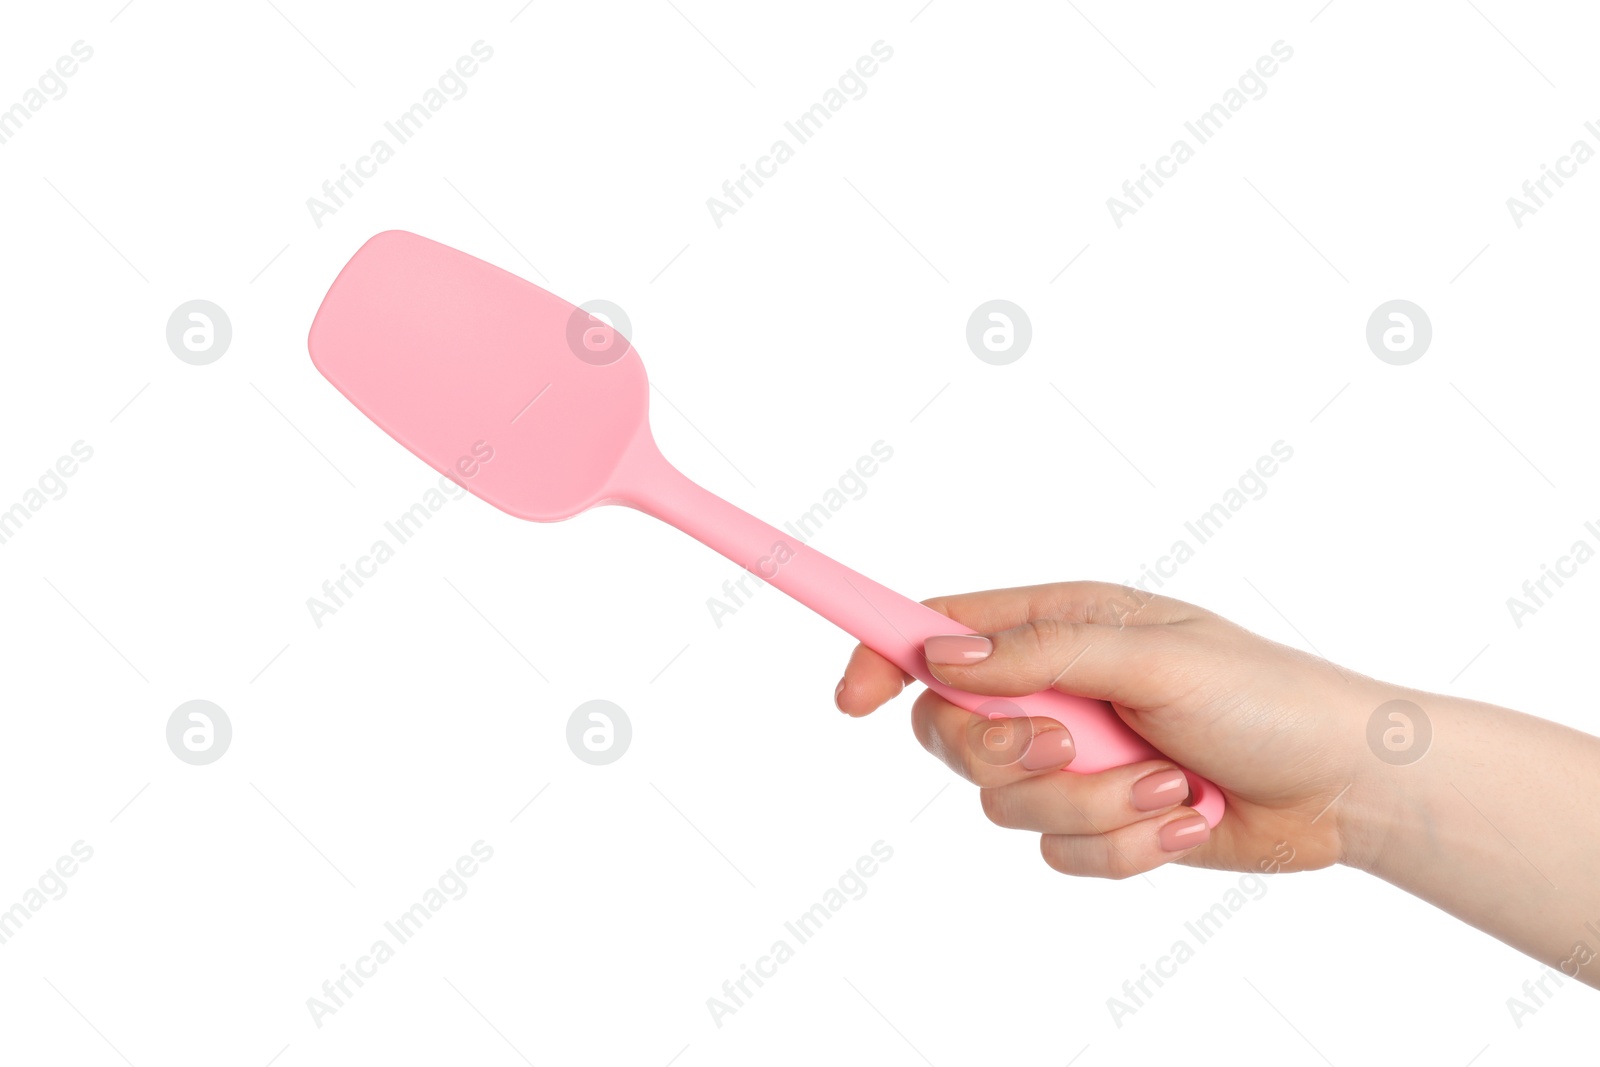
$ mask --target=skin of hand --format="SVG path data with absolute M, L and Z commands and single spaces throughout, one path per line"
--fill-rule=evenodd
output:
M 1346 864 L 1376 874 L 1582 981 L 1600 986 L 1600 810 L 1591 797 L 1600 776 L 1600 739 L 1502 708 L 1391 686 L 1262 638 L 1202 608 L 1119 585 L 1070 582 L 936 598 L 926 604 L 978 633 L 929 638 L 924 647 L 930 673 L 953 688 L 1004 699 L 1049 688 L 1108 701 L 1126 723 L 1172 760 L 1154 760 L 1091 774 L 1059 773 L 1074 755 L 1067 729 L 1050 719 L 985 719 L 924 691 L 913 704 L 912 728 L 924 747 L 978 786 L 985 815 L 1002 827 L 1038 832 L 1044 861 L 1062 873 L 1123 879 L 1169 862 L 1210 868 L 1271 873 Z M 900 693 L 909 677 L 869 648 L 856 647 L 834 699 L 847 715 L 864 716 Z M 1226 796 L 1226 815 L 1209 833 L 1176 777 L 1179 764 L 1217 784 Z M 1426 732 L 1415 758 L 1386 748 L 1392 730 L 1413 741 L 1418 728 Z M 1551 805 L 1551 789 L 1582 804 Z

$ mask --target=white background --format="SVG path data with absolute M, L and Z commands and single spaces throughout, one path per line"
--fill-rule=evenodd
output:
M 812 543 L 909 596 L 1072 578 L 1132 579 L 1280 439 L 1295 456 L 1164 591 L 1379 678 L 1503 703 L 1594 731 L 1595 564 L 1518 629 L 1504 602 L 1600 518 L 1593 482 L 1595 162 L 1517 229 L 1504 202 L 1600 118 L 1591 10 L 1489 2 L 1180 5 L 901 3 L 358 4 L 106 2 L 12 8 L 0 39 L 0 106 L 11 106 L 79 39 L 94 56 L 0 151 L 5 335 L 0 507 L 13 505 L 79 439 L 95 454 L 0 552 L 5 657 L 0 908 L 12 905 L 79 839 L 94 855 L 0 952 L 5 1062 L 95 1064 L 573 1063 L 1143 1063 L 1181 1056 L 1272 1063 L 1526 1063 L 1592 1055 L 1594 993 L 1570 982 L 1518 1027 L 1505 1006 L 1539 965 L 1391 887 L 1346 869 L 1277 878 L 1120 1028 L 1105 1005 L 1239 879 L 1175 867 L 1118 884 L 1064 879 L 1043 866 L 1033 836 L 996 829 L 906 729 L 908 695 L 868 721 L 846 721 L 829 703 L 851 641 L 769 588 L 717 628 L 705 606 L 735 568 L 645 516 L 608 508 L 553 527 L 520 523 L 474 499 L 453 502 L 319 630 L 305 604 L 435 480 L 314 372 L 304 347 L 311 316 L 341 264 L 375 231 L 409 228 L 525 275 L 573 301 L 608 299 L 624 307 L 655 385 L 654 430 L 669 459 L 716 491 L 775 523 L 803 513 L 878 439 L 895 454 Z M 1281 39 L 1295 54 L 1225 129 L 1119 230 L 1104 203 Z M 468 888 L 319 1028 L 305 1005 L 479 839 L 495 850 Z M 704 204 L 881 39 L 895 54 L 847 106 L 720 230 Z M 480 38 L 495 54 L 425 129 L 319 229 L 305 205 Z M 705 1004 L 880 839 L 894 857 L 742 1010 L 715 1026 Z M 1363 339 L 1372 309 L 1395 297 L 1418 302 L 1433 320 L 1433 347 L 1409 367 L 1380 363 Z M 1009 367 L 980 363 L 963 339 L 968 314 L 997 296 L 1028 310 L 1033 346 Z M 635 738 L 616 764 L 586 766 L 566 747 L 568 714 L 595 697 L 626 708 Z M 166 748 L 167 716 L 195 697 L 223 706 L 235 733 L 223 759 L 194 768 Z M 235 337 L 220 361 L 191 367 L 167 350 L 167 316 L 196 297 L 225 308 Z

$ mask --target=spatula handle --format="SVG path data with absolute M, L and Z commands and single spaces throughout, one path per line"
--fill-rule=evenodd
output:
M 935 635 L 974 632 L 948 617 L 879 584 L 811 548 L 792 533 L 778 530 L 696 484 L 666 462 L 647 435 L 640 438 L 614 477 L 612 502 L 631 506 L 666 521 L 833 622 L 953 704 L 988 717 L 1036 716 L 1054 719 L 1069 728 L 1077 754 L 1066 770 L 1088 773 L 1164 757 L 1143 738 L 1129 728 L 1106 702 L 1047 690 L 1016 698 L 993 698 L 953 689 L 930 676 L 922 651 L 923 641 Z M 1214 827 L 1223 813 L 1222 791 L 1208 781 L 1186 770 L 1191 792 L 1190 804 Z

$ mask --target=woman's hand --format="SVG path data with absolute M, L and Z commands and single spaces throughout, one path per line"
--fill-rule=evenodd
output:
M 1361 836 L 1342 823 L 1338 801 L 1372 757 L 1365 747 L 1365 723 L 1386 697 L 1377 682 L 1255 635 L 1198 607 L 1115 584 L 1073 582 L 935 598 L 926 604 L 982 634 L 931 638 L 924 646 L 929 668 L 942 682 L 971 693 L 1016 697 L 1048 688 L 1109 701 L 1126 723 L 1174 761 L 1155 760 L 1091 774 L 1058 774 L 1074 755 L 1067 729 L 1049 718 L 986 720 L 925 691 L 913 705 L 913 728 L 922 745 L 978 786 L 985 814 L 999 826 L 1039 832 L 1045 862 L 1064 873 L 1122 878 L 1171 862 L 1242 871 L 1318 868 L 1349 859 Z M 909 678 L 872 650 L 858 645 L 836 693 L 836 704 L 849 715 L 863 716 L 899 693 Z M 1226 794 L 1227 814 L 1214 830 L 1190 807 L 1179 764 L 1216 783 Z

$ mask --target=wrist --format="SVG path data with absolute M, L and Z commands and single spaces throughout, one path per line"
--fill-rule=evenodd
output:
M 1427 841 L 1432 806 L 1440 781 L 1437 771 L 1449 758 L 1440 750 L 1449 748 L 1440 735 L 1448 735 L 1457 713 L 1456 699 L 1393 686 L 1380 686 L 1355 726 L 1359 733 L 1350 775 L 1350 786 L 1337 805 L 1341 850 L 1340 863 L 1394 882 L 1406 860 L 1414 860 Z

